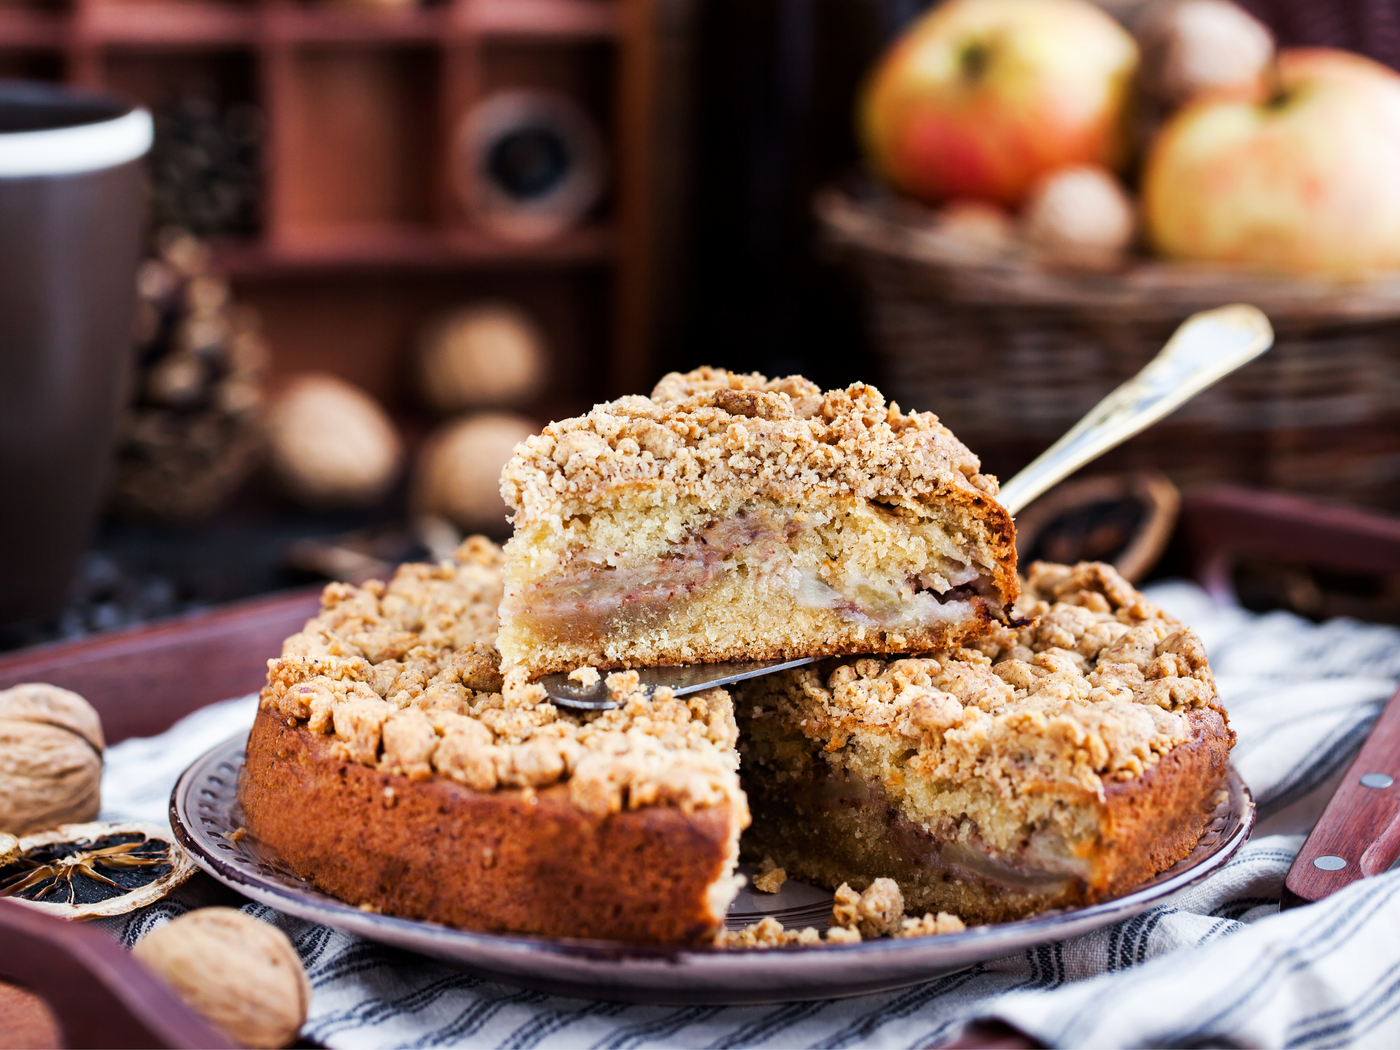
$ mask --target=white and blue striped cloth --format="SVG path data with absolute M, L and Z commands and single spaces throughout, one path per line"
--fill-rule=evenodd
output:
M 1319 904 L 1278 914 L 1280 888 L 1291 860 L 1381 707 L 1400 681 L 1400 630 L 1345 621 L 1315 625 L 1283 613 L 1258 616 L 1216 604 L 1190 584 L 1165 584 L 1150 590 L 1152 597 L 1195 628 L 1205 643 L 1239 741 L 1233 760 L 1257 797 L 1260 819 L 1253 838 L 1219 874 L 1146 913 L 1080 938 L 1046 945 L 897 992 L 844 1000 L 745 1007 L 649 1007 L 571 1000 L 485 982 L 440 964 L 249 904 L 244 908 L 284 929 L 299 949 L 315 989 L 305 1036 L 331 1047 L 533 1047 L 930 1046 L 953 1039 L 970 1019 L 1001 1019 L 1051 1046 L 1400 1046 L 1400 871 L 1363 881 Z M 202 710 L 158 738 L 122 742 L 108 750 L 103 818 L 163 821 L 169 792 L 180 771 L 201 752 L 252 722 L 253 703 L 244 698 Z M 201 879 L 174 898 L 107 926 L 128 944 L 177 913 L 214 900 L 211 882 Z

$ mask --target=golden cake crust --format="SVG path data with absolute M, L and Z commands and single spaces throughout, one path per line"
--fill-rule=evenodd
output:
M 690 943 L 712 932 L 717 924 L 709 889 L 732 869 L 732 842 L 745 815 L 740 804 L 729 803 L 685 813 L 676 807 L 656 806 L 601 815 L 587 813 L 572 803 L 566 786 L 478 791 L 442 777 L 417 781 L 352 761 L 337 753 L 333 739 L 300 726 L 291 728 L 265 708 L 257 714 L 238 791 L 249 832 L 320 889 L 346 901 L 388 913 L 476 930 L 656 943 Z

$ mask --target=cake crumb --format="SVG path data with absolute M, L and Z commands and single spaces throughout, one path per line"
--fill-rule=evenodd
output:
M 900 930 L 904 917 L 904 897 L 896 882 L 888 878 L 877 878 L 860 896 L 857 908 L 859 930 L 866 938 L 891 935 Z
M 878 878 L 862 893 L 858 893 L 845 882 L 834 893 L 832 920 L 833 929 L 843 929 L 870 938 L 892 935 L 899 931 L 904 918 L 904 897 L 896 882 L 888 878 Z
M 852 944 L 861 943 L 862 937 L 857 929 L 835 926 L 826 931 L 826 942 L 830 944 Z
M 892 934 L 896 937 L 906 938 L 932 935 L 965 932 L 966 926 L 958 916 L 945 912 L 927 913 L 921 918 L 905 918 L 900 929 Z
M 596 668 L 589 666 L 580 666 L 569 673 L 568 679 L 579 683 L 582 688 L 590 689 L 596 686 L 601 680 L 601 676 Z
M 770 916 L 737 931 L 722 929 L 716 933 L 713 943 L 719 947 L 729 949 L 770 948 L 793 944 L 808 946 L 821 943 L 821 934 L 813 927 L 807 927 L 801 930 L 787 930 L 779 920 Z
M 858 909 L 861 896 L 847 884 L 843 882 L 835 892 L 834 897 L 832 918 L 831 922 L 834 927 L 853 928 L 857 926 L 859 919 Z
M 787 877 L 785 869 L 777 866 L 771 857 L 765 857 L 760 864 L 758 873 L 752 878 L 752 887 L 761 893 L 776 894 L 786 881 Z

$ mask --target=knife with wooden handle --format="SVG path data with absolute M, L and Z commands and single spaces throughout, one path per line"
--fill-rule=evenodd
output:
M 1400 690 L 1386 704 L 1354 761 L 1298 854 L 1286 878 L 1280 907 L 1288 908 L 1317 901 L 1361 879 L 1385 872 L 1400 858 Z

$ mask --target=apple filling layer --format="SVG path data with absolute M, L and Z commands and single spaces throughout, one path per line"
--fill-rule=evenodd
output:
M 946 639 L 1001 617 L 1004 603 L 989 566 L 979 565 L 942 525 L 872 504 L 819 510 L 752 501 L 723 516 L 704 516 L 659 548 L 645 537 L 630 550 L 588 541 L 561 551 L 556 567 L 532 580 L 508 583 L 502 610 L 505 653 L 516 639 L 528 638 L 532 646 L 591 646 L 604 648 L 604 663 L 626 657 L 606 651 L 631 635 L 666 635 L 668 639 L 703 623 L 718 624 L 728 617 L 705 611 L 712 603 L 770 618 L 755 628 L 783 629 L 771 620 L 836 623 L 857 636 L 901 635 L 913 644 Z M 772 655 L 831 652 L 822 639 L 781 638 Z M 617 537 L 617 528 L 602 528 L 592 514 L 586 532 Z M 736 638 L 735 658 L 747 655 L 746 638 Z
M 834 888 L 844 882 L 864 887 L 876 876 L 898 881 L 910 910 L 955 910 L 967 921 L 984 921 L 1040 911 L 1057 903 L 1092 878 L 1092 864 L 1079 854 L 1060 828 L 1047 824 L 1031 829 L 1013 849 L 993 849 L 970 821 L 947 820 L 930 829 L 911 821 L 880 781 L 812 768 L 797 776 L 776 774 L 771 767 L 759 763 L 741 772 L 754 823 L 743 837 L 743 850 L 757 859 L 770 856 L 794 878 Z

